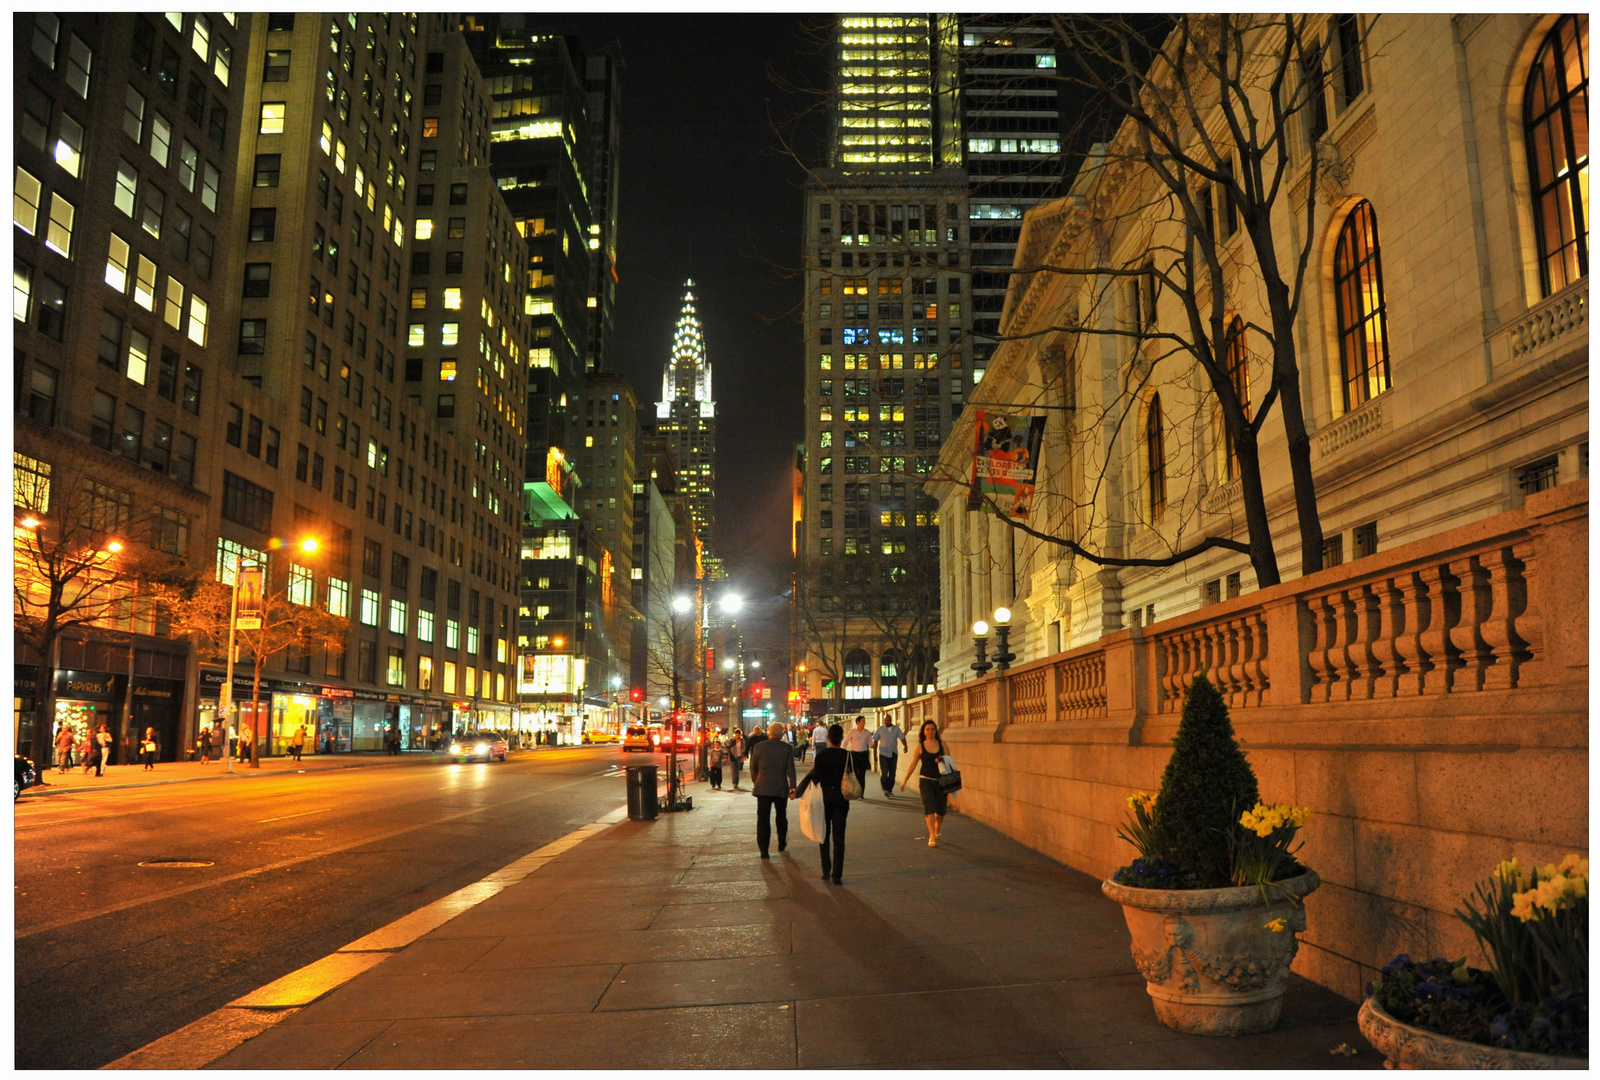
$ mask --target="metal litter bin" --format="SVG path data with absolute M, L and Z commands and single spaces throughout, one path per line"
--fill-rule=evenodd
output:
M 653 820 L 658 816 L 659 810 L 657 787 L 657 766 L 653 764 L 627 766 L 627 802 L 629 819 L 636 821 Z

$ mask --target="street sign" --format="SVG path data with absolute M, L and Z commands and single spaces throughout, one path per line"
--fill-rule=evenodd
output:
M 238 572 L 238 592 L 236 622 L 236 628 L 240 630 L 260 630 L 262 626 L 264 599 L 264 569 L 259 566 L 242 567 Z

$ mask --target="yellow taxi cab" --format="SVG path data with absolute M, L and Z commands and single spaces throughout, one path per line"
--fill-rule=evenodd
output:
M 623 748 L 625 752 L 637 751 L 652 752 L 655 748 L 650 737 L 650 731 L 645 725 L 629 725 L 626 729 L 623 740 Z

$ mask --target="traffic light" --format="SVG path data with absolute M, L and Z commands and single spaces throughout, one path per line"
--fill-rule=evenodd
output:
M 644 690 L 639 687 L 632 687 L 629 692 L 629 701 L 636 703 L 641 703 L 644 699 Z

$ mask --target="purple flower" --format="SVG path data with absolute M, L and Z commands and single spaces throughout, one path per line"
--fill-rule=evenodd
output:
M 1397 956 L 1381 969 L 1381 973 L 1385 978 L 1393 975 L 1402 968 L 1413 963 L 1408 954 L 1401 953 Z

